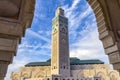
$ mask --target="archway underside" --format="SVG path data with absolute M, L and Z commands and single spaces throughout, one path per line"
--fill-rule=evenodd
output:
M 6 74 L 7 70 L 9 64 L 12 63 L 14 55 L 15 57 L 16 55 L 17 47 L 21 40 L 22 36 L 24 36 L 24 31 L 25 33 L 26 28 L 30 26 L 33 18 L 34 10 L 35 0 L 16 0 L 18 1 L 14 0 L 0 0 L 0 80 L 4 80 L 4 78 Z
M 99 36 L 100 40 L 102 41 L 103 45 L 106 55 L 108 55 L 110 63 L 113 64 L 114 69 L 118 70 L 120 72 L 120 47 L 119 43 L 120 41 L 118 36 L 119 34 L 119 33 L 115 31 L 120 30 L 118 27 L 120 27 L 120 23 L 115 24 L 115 25 L 119 25 L 118 26 L 114 26 L 114 22 L 116 22 L 114 21 L 118 22 L 116 21 L 120 19 L 113 19 L 117 17 L 113 16 L 113 15 L 117 15 L 112 11 L 110 9 L 114 6 L 110 4 L 112 3 L 107 2 L 109 1 L 108 0 L 104 1 L 106 0 L 87 0 L 90 5 L 92 8 L 94 12 L 96 19 L 98 28 Z M 111 1 L 114 5 L 115 6 L 117 7 L 114 7 L 116 12 L 116 13 L 120 13 L 120 8 L 118 7 L 120 4 L 116 5 L 113 3 L 117 3 L 118 2 L 113 0 Z M 120 17 L 119 15 L 118 17 Z

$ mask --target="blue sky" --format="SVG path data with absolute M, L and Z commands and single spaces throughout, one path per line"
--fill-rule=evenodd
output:
M 36 0 L 35 13 L 31 27 L 32 28 L 27 29 L 25 35 L 26 36 L 22 38 L 22 41 L 18 48 L 17 55 L 18 56 L 14 57 L 13 63 L 10 65 L 9 66 L 8 74 L 7 75 L 6 80 L 8 80 L 9 77 L 11 72 L 16 71 L 18 71 L 20 67 L 30 62 L 41 61 L 45 61 L 51 57 L 51 39 L 52 23 L 52 19 L 55 15 L 55 11 L 60 3 L 61 5 L 61 6 L 65 11 L 65 16 L 68 17 L 69 21 L 69 30 L 70 56 L 73 57 L 77 57 L 81 59 L 99 59 L 105 62 L 106 63 L 108 63 L 108 59 L 104 52 L 104 50 L 101 41 L 99 40 L 99 36 L 97 28 L 96 21 L 94 14 L 91 8 L 87 2 L 85 1 L 87 0 Z

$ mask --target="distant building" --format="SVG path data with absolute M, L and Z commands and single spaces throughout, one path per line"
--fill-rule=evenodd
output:
M 69 44 L 68 27 L 68 17 L 67 19 L 64 15 L 64 11 L 63 9 L 59 7 L 56 11 L 56 15 L 53 19 L 52 22 L 52 57 L 51 59 L 46 61 L 47 62 L 32 62 L 25 65 L 25 67 L 21 67 L 20 71 L 18 72 L 13 72 L 11 75 L 11 80 L 120 80 L 119 73 L 117 71 L 113 70 L 111 70 L 108 64 L 103 64 L 105 63 L 99 60 L 81 60 L 77 58 L 69 58 Z

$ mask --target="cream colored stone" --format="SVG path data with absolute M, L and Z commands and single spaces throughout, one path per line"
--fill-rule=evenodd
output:
M 79 79 L 79 80 L 83 79 L 87 79 L 92 80 L 95 78 L 93 77 L 103 78 L 100 80 L 110 80 L 110 77 L 111 79 L 113 75 L 115 78 L 113 78 L 113 80 L 115 80 L 116 77 L 116 79 L 116 80 L 120 80 L 119 73 L 117 71 L 110 69 L 109 65 L 107 64 L 90 64 L 92 65 L 88 64 L 90 65 L 71 65 L 71 69 L 72 68 L 70 72 L 71 72 L 71 77 L 62 77 L 60 78 L 61 77 L 57 75 L 53 77 L 59 77 L 59 78 L 63 80 L 63 79 L 67 80 L 67 79 L 71 80 L 75 79 L 73 80 Z M 25 78 L 27 80 L 41 80 L 45 79 L 43 80 L 48 80 L 49 77 L 49 80 L 53 80 L 55 79 L 51 79 L 51 66 L 37 66 L 35 67 L 22 67 L 19 72 L 14 72 L 11 74 L 11 78 L 10 80 L 18 79 L 19 80 L 22 78 Z M 78 68 L 82 66 L 84 66 L 84 70 L 83 68 L 79 69 L 81 68 Z

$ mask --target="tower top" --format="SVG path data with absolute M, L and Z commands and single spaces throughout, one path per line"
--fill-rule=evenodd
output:
M 60 15 L 64 16 L 64 10 L 60 7 L 62 6 L 59 6 L 56 11 L 56 16 Z

